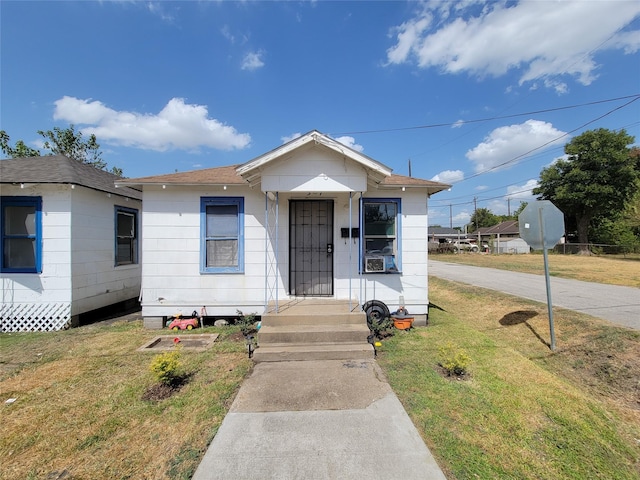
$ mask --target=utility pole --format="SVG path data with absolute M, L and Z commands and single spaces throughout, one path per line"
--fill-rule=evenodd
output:
M 450 204 L 450 228 L 454 228 L 452 226 L 452 204 Z

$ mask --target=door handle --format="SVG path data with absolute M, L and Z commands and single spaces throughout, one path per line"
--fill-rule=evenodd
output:
M 327 254 L 332 254 L 333 252 L 333 244 L 327 244 Z

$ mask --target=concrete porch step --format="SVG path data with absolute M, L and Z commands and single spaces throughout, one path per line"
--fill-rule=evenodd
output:
M 291 312 L 265 313 L 261 316 L 262 324 L 272 326 L 282 326 L 295 324 L 300 325 L 310 325 L 323 324 L 328 325 L 351 324 L 366 324 L 366 315 L 363 311 L 349 312 L 337 312 L 327 311 L 321 307 L 314 307 L 318 309 L 311 309 L 304 312 Z
M 332 343 L 296 344 L 287 343 L 285 344 L 262 344 L 253 352 L 253 361 L 259 362 L 294 361 L 319 360 L 345 360 L 372 359 L 374 356 L 374 350 L 371 344 L 361 342 L 355 343 L 344 343 Z
M 280 325 L 274 326 L 270 324 L 261 326 L 258 336 L 261 345 L 274 344 L 286 344 L 291 343 L 295 344 L 312 343 L 338 343 L 367 342 L 367 338 L 370 332 L 365 322 L 354 324 L 298 324 Z

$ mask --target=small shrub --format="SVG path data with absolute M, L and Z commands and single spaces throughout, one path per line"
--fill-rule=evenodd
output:
M 387 337 L 392 336 L 394 332 L 392 328 L 393 326 L 393 321 L 389 316 L 379 322 L 368 322 L 369 329 L 376 339 L 383 339 Z
M 439 347 L 439 365 L 446 371 L 449 376 L 462 376 L 466 374 L 471 360 L 467 353 L 463 349 L 457 348 L 450 342 Z
M 154 374 L 159 383 L 170 385 L 176 381 L 180 376 L 179 371 L 181 364 L 181 352 L 178 346 L 170 351 L 164 352 L 155 356 L 150 366 L 150 369 Z
M 240 326 L 242 333 L 246 336 L 252 333 L 256 333 L 256 328 L 255 323 L 256 313 L 253 313 L 245 315 L 242 311 L 238 310 L 237 309 L 237 313 L 239 317 L 236 321 L 235 324 Z

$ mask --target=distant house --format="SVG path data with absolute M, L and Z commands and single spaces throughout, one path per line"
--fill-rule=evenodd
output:
M 467 239 L 467 234 L 457 229 L 445 227 L 434 227 L 432 226 L 428 228 L 428 235 L 429 241 L 434 242 L 454 241 L 460 239 Z
M 0 247 L 2 254 L 0 261 L 0 279 L 2 286 L 0 313 L 0 332 L 60 330 L 78 323 L 80 316 L 104 307 L 137 300 L 140 292 L 141 274 L 139 245 L 140 231 L 141 192 L 131 187 L 116 187 L 114 181 L 120 177 L 63 156 L 37 157 L 0 160 Z
M 244 164 L 118 181 L 117 185 L 143 188 L 143 262 L 142 313 L 148 328 L 161 328 L 167 316 L 180 312 L 203 311 L 209 316 L 234 316 L 238 310 L 261 314 L 278 310 L 280 303 L 313 297 L 350 301 L 354 307 L 369 300 L 382 301 L 394 311 L 402 301 L 411 314 L 427 316 L 428 310 L 427 233 L 429 196 L 450 187 L 438 182 L 392 174 L 390 168 L 317 131 L 312 131 Z
M 519 238 L 518 221 L 516 220 L 508 220 L 493 226 L 480 228 L 469 235 L 470 238 L 477 241 L 481 244 L 492 244 L 506 239 Z

